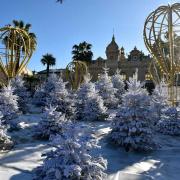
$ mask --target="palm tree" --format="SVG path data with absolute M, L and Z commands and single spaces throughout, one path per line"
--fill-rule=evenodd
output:
M 13 27 L 21 29 L 26 31 L 31 41 L 30 41 L 30 47 L 33 52 L 36 48 L 37 43 L 36 40 L 37 39 L 35 34 L 31 32 L 29 32 L 31 27 L 31 24 L 25 24 L 22 20 L 18 21 L 17 20 L 13 20 L 12 24 Z M 26 52 L 25 51 L 25 48 L 23 44 L 22 39 L 20 37 L 16 37 L 16 41 L 17 45 L 15 48 L 15 54 L 16 58 L 15 56 L 16 62 L 16 71 L 18 70 L 20 63 L 21 52 L 22 53 Z M 3 41 L 5 45 L 11 44 L 11 35 L 8 35 L 10 36 L 4 38 Z M 29 43 L 29 41 L 27 41 L 27 37 L 24 37 L 24 41 L 28 43 Z M 7 26 L 11 26 L 12 25 L 7 25 Z
M 48 54 L 48 53 L 44 55 L 43 56 L 41 60 L 41 62 L 42 64 L 47 66 L 46 70 L 47 72 L 47 78 L 49 75 L 49 70 L 50 66 L 54 66 L 56 64 L 56 60 L 53 56 L 52 54 Z
M 55 2 L 60 2 L 62 5 L 63 0 L 58 0 Z
M 83 41 L 85 42 L 83 42 L 78 45 L 74 45 L 73 48 L 73 52 L 72 50 L 73 58 L 72 56 L 73 60 L 85 61 L 84 62 L 88 63 L 92 61 L 93 54 L 91 50 L 92 46 L 93 45 L 86 43 L 88 42 Z
M 20 21 L 14 20 L 13 21 L 13 26 L 16 27 L 17 27 L 26 31 L 28 34 L 31 40 L 31 47 L 34 51 L 35 50 L 37 43 L 36 39 L 37 39 L 35 34 L 31 32 L 30 33 L 30 29 L 32 25 L 28 23 L 26 25 L 21 19 Z

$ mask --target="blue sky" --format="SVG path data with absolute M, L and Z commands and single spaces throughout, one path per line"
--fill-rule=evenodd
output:
M 143 40 L 143 36 L 142 34 L 144 21 L 150 12 L 160 5 L 175 2 L 172 0 L 97 0 L 66 0 L 62 5 L 55 3 L 55 0 L 1 0 L 0 23 L 1 27 L 12 22 L 13 19 L 22 20 L 26 23 L 32 23 L 32 30 L 37 36 L 38 45 L 29 65 L 28 65 L 31 70 L 36 70 L 36 71 L 44 69 L 40 62 L 42 55 L 48 53 L 52 53 L 57 60 L 57 65 L 53 68 L 64 68 L 71 60 L 72 55 L 71 54 L 72 46 L 85 40 L 93 45 L 94 59 L 100 56 L 105 58 L 105 49 L 107 45 L 111 40 L 114 28 L 116 40 L 119 46 L 124 46 L 126 54 L 136 46 L 141 50 L 147 53 Z

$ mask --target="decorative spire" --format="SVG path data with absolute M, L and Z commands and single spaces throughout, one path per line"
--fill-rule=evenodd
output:
M 115 43 L 115 36 L 113 32 L 112 42 L 113 40 Z
M 114 28 L 113 29 L 113 34 L 112 41 L 115 41 Z

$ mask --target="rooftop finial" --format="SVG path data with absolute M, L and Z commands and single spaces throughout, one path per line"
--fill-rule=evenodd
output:
M 112 41 L 115 41 L 114 28 L 113 29 L 113 34 Z

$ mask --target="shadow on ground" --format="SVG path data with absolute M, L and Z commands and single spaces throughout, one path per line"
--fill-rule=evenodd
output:
M 102 148 L 91 153 L 96 154 L 101 154 L 103 158 L 107 159 L 108 163 L 108 167 L 107 171 L 108 175 L 108 180 L 146 180 L 150 179 L 163 180 L 179 180 L 180 174 L 180 165 L 179 167 L 180 158 L 179 153 L 180 155 L 180 148 L 176 149 L 159 150 L 149 153 L 145 153 L 127 152 L 122 148 L 120 148 L 116 147 L 111 144 L 110 144 L 108 136 L 104 136 L 101 140 L 100 138 L 99 144 L 103 147 Z

